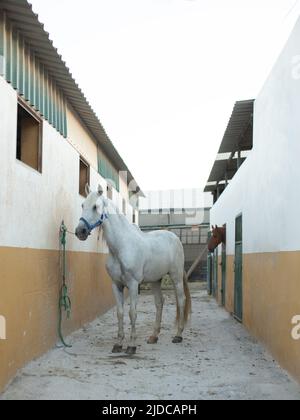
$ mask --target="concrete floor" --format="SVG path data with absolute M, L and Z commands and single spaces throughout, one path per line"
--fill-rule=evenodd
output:
M 153 297 L 146 292 L 140 297 L 138 325 L 139 346 L 137 355 L 130 358 L 125 355 L 115 356 L 110 353 L 113 346 L 116 333 L 116 313 L 115 309 L 74 334 L 67 340 L 74 345 L 70 350 L 54 349 L 41 358 L 31 363 L 21 371 L 8 388 L 5 393 L 0 396 L 0 400 L 79 399 L 129 400 L 152 399 L 165 399 L 169 400 L 184 399 L 224 399 L 228 400 L 237 399 L 267 399 L 295 399 L 300 400 L 300 388 L 273 360 L 271 356 L 235 321 L 197 286 L 192 286 L 193 306 L 192 324 L 187 328 L 184 344 L 176 345 L 170 343 L 174 332 L 175 302 L 173 290 L 166 292 L 166 301 L 161 339 L 157 345 L 146 345 L 145 338 L 151 334 L 154 315 Z

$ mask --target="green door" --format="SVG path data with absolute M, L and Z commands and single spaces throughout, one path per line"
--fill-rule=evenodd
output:
M 208 295 L 212 296 L 212 284 L 213 268 L 212 270 L 213 259 L 212 255 L 209 251 L 207 259 L 207 289 Z
M 235 273 L 235 286 L 234 307 L 234 314 L 236 319 L 241 322 L 243 321 L 243 260 L 242 227 L 242 216 L 239 216 L 236 220 L 235 246 L 235 269 L 234 267 Z
M 223 244 L 222 249 L 222 287 L 221 291 L 222 295 L 222 305 L 225 306 L 226 302 L 226 246 L 227 245 Z
M 213 295 L 217 300 L 218 298 L 218 248 L 217 248 L 214 253 L 213 270 Z

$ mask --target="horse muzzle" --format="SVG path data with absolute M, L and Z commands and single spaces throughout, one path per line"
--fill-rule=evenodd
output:
M 83 226 L 78 226 L 76 229 L 75 234 L 77 238 L 81 241 L 85 241 L 87 240 L 89 236 L 89 232 L 87 228 Z

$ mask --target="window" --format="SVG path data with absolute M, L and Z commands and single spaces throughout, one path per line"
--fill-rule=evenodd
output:
M 34 111 L 31 112 L 28 108 L 18 103 L 17 128 L 17 137 L 16 158 L 20 161 L 34 169 L 41 172 L 42 168 L 42 125 L 41 121 L 38 116 L 35 116 Z
M 134 211 L 132 220 L 133 224 L 136 224 L 136 215 Z
M 112 187 L 113 186 L 109 185 L 107 187 L 107 198 L 111 200 L 112 200 L 113 196 L 113 192 Z
M 122 202 L 122 211 L 125 216 L 127 212 L 126 201 L 123 197 Z
M 80 160 L 79 167 L 80 165 L 79 172 L 79 194 L 84 197 L 86 197 L 86 193 L 85 188 L 87 184 L 90 184 L 90 169 L 88 163 L 82 158 L 80 158 Z

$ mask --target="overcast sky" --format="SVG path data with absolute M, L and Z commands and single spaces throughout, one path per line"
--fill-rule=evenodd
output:
M 262 87 L 299 14 L 299 1 L 291 0 L 80 0 L 31 0 L 33 7 L 65 61 L 99 117 L 111 139 L 137 179 L 143 190 L 190 188 L 202 188 L 206 182 L 235 101 L 255 98 Z

